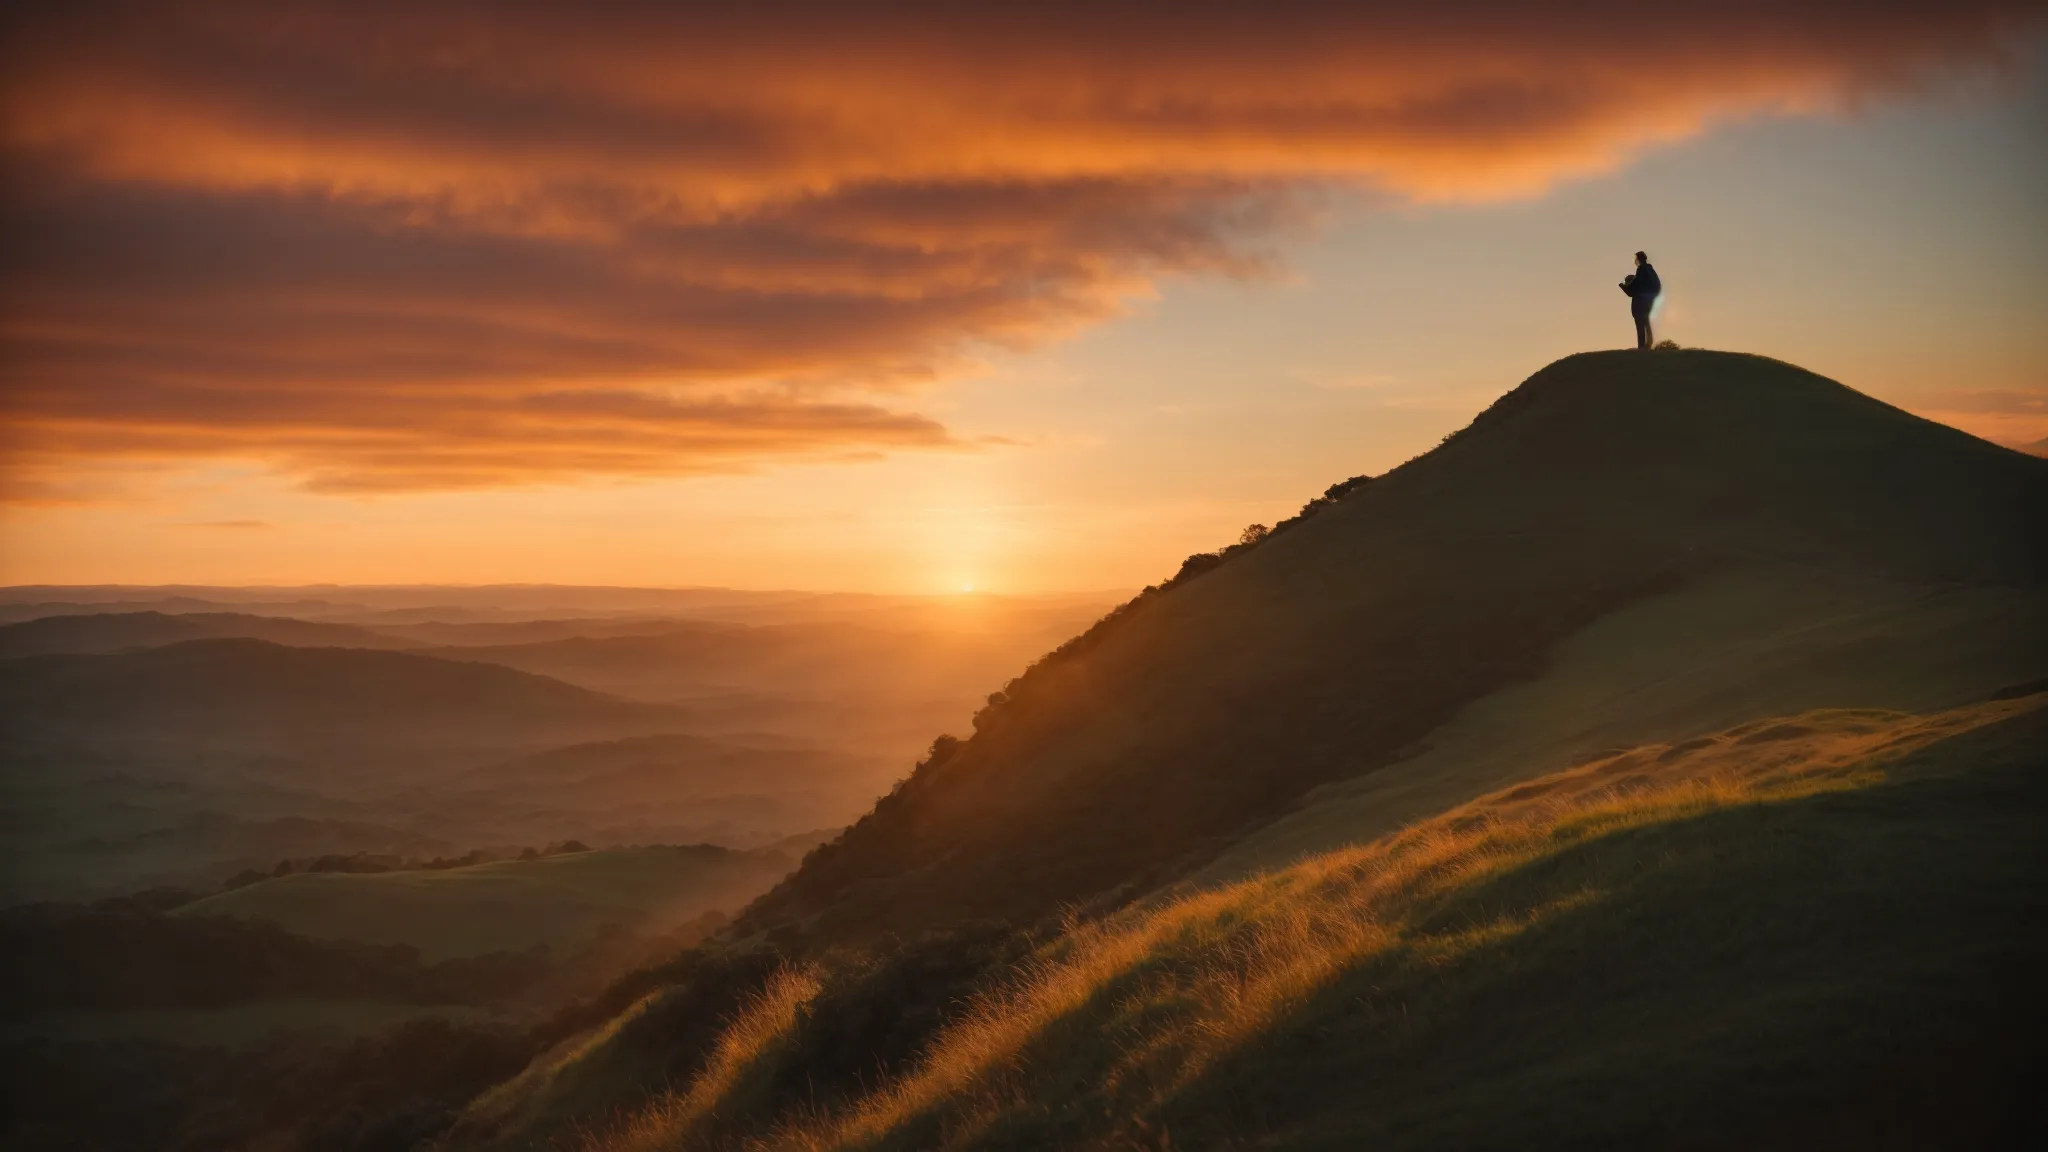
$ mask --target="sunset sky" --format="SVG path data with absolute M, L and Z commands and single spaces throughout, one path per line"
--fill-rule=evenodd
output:
M 0 583 L 536 582 L 998 592 L 1131 588 L 1169 575 L 1182 556 L 1290 514 L 1332 481 L 1400 464 L 1558 355 L 1634 341 L 1619 279 L 1646 248 L 1668 286 L 1659 336 L 1789 359 L 1913 411 L 2010 444 L 2048 438 L 2048 3 L 1977 0 L 1947 3 L 882 5 L 170 3 L 14 3 L 0 50 L 5 198 Z

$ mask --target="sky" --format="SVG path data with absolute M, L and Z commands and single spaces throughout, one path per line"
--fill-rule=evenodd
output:
M 0 583 L 567 583 L 1009 593 L 1133 588 L 1296 508 L 1332 482 L 1411 459 L 1553 358 L 1634 341 L 1618 280 L 1644 248 L 1665 278 L 1659 336 L 1788 359 L 1915 412 L 2009 444 L 2048 438 L 2048 5 L 2039 2 L 1622 4 L 696 4 L 30 3 L 10 5 L 0 59 L 5 244 L 0 283 Z

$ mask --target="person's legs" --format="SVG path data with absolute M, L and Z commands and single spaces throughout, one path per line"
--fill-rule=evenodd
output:
M 1637 350 L 1650 350 L 1654 344 L 1650 318 L 1647 310 L 1634 310 L 1632 314 L 1635 322 L 1638 339 Z

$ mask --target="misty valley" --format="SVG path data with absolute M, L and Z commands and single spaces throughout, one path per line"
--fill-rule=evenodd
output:
M 8 589 L 0 609 L 0 728 L 4 733 L 0 885 L 8 984 L 8 1040 L 102 1065 L 123 1045 L 235 1061 L 274 1041 L 316 1063 L 390 1027 L 521 1028 L 714 931 L 903 777 L 936 730 L 959 729 L 1010 672 L 1102 612 L 1091 597 L 934 598 L 513 587 L 328 589 Z M 178 1128 L 176 1118 L 109 1108 L 114 1140 Z
M 364 855 L 386 862 L 509 855 L 569 839 L 597 846 L 709 843 L 748 849 L 846 824 L 908 768 L 934 732 L 960 728 L 990 690 L 1101 607 L 1084 603 L 863 603 L 833 611 L 803 598 L 785 609 L 744 603 L 710 619 L 620 612 L 593 590 L 584 604 L 498 607 L 482 591 L 462 604 L 405 606 L 398 591 L 372 606 L 322 605 L 319 627 L 277 613 L 302 606 L 231 602 L 172 613 L 126 605 L 8 605 L 14 612 L 70 610 L 0 627 L 0 702 L 6 725 L 5 899 L 97 899 L 162 886 L 210 892 L 229 876 L 296 858 Z M 405 615 L 456 619 L 386 624 Z

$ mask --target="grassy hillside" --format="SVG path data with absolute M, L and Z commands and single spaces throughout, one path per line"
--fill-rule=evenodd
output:
M 412 946 L 430 961 L 547 945 L 558 956 L 586 947 L 608 924 L 645 935 L 666 932 L 709 911 L 732 912 L 760 894 L 795 865 L 795 858 L 775 852 L 739 852 L 708 846 L 600 850 L 450 869 L 361 874 L 303 873 L 275 878 L 202 899 L 179 910 L 178 915 L 232 917 L 270 922 L 305 937 Z
M 1255 546 L 1201 558 L 1026 673 L 859 823 L 746 913 L 728 943 L 621 984 L 528 1070 L 475 1101 L 450 1140 L 454 1148 L 530 1148 L 595 1130 L 591 1148 L 1839 1146 L 2002 1143 L 2022 1116 L 2017 1076 L 2039 1018 L 2048 738 L 2048 560 L 2033 524 L 2048 521 L 2048 466 L 1904 414 L 1782 363 L 1709 353 L 1575 356 L 1540 373 L 1435 452 L 1329 499 Z
M 792 832 L 842 827 L 856 818 L 903 772 L 899 761 L 755 734 L 725 738 L 684 735 L 660 735 L 569 745 L 462 772 L 391 801 L 430 816 L 437 834 L 468 843 L 540 843 L 571 837 L 590 843 L 716 843 L 739 847 L 763 846 Z
M 154 647 L 191 640 L 229 638 L 257 639 L 290 646 L 401 649 L 421 646 L 415 642 L 348 625 L 303 621 L 289 618 L 224 612 L 169 614 L 153 611 L 52 616 L 0 627 L 0 658 L 66 653 L 85 654 Z
M 2008 1146 L 2036 1116 L 2024 1056 L 2036 1045 L 2044 1000 L 2035 977 L 2048 949 L 2039 911 L 2048 895 L 2048 696 L 2037 694 L 1926 714 L 1839 709 L 1756 721 L 1690 743 L 1637 746 L 1504 790 L 1367 844 L 1067 930 L 935 1033 L 920 1056 L 875 1079 L 818 1085 L 811 1060 L 820 1036 L 841 1029 L 830 967 L 784 970 L 740 1013 L 691 1078 L 596 1139 L 591 1148 L 1155 1148 L 1871 1147 Z M 601 1036 L 557 1058 L 602 1062 L 609 1042 Z
M 423 963 L 417 949 L 349 940 L 318 940 L 290 933 L 271 922 L 204 914 L 168 915 L 128 900 L 92 905 L 35 904 L 0 910 L 0 1015 L 11 1027 L 25 1022 L 66 1027 L 81 1013 L 108 1023 L 110 1014 L 164 1010 L 209 1011 L 253 1004 L 311 1000 L 442 1005 L 483 1005 L 513 999 L 555 975 L 542 956 L 501 955 Z
M 1841 622 L 1822 665 L 1912 659 L 1911 611 L 1889 635 L 1880 602 L 1908 605 L 1926 591 L 2001 588 L 2035 606 L 2048 576 L 2048 464 L 1906 414 L 1797 368 L 1752 356 L 1691 352 L 1581 354 L 1548 366 L 1439 448 L 1169 588 L 1147 594 L 1010 685 L 978 718 L 972 740 L 941 745 L 906 785 L 747 914 L 746 928 L 822 943 L 987 917 L 1031 923 L 1070 903 L 1108 908 L 1195 868 L 1320 785 L 1368 778 L 1409 756 L 1475 702 L 1544 674 L 1568 640 L 1633 605 L 1676 594 L 1713 598 L 1737 568 L 1774 587 L 1758 591 L 1757 647 L 1798 642 L 1799 629 L 1831 620 L 1829 581 L 1871 602 L 1874 648 Z M 1849 676 L 1839 692 L 1764 691 L 1692 717 L 1710 722 L 1817 704 L 1924 703 L 1928 693 L 1887 694 Z M 1978 676 L 2041 665 L 2037 606 L 2001 635 L 1996 606 L 1962 595 L 1981 641 L 2007 649 Z M 1669 675 L 1688 667 L 1685 651 L 1651 646 Z M 1460 785 L 1466 798 L 1503 777 L 1482 771 Z M 1813 687 L 1795 661 L 1775 683 Z M 1725 650 L 1732 685 L 1750 659 Z M 1429 802 L 1461 799 L 1452 787 Z
M 1997 586 L 1928 587 L 1791 565 L 1739 564 L 1715 570 L 1674 591 L 1637 602 L 1596 622 L 1559 646 L 1541 677 L 1480 699 L 1384 768 L 1314 789 L 1292 810 L 1241 837 L 1190 878 L 1197 883 L 1235 878 L 1312 853 L 1370 839 L 1519 779 L 1567 767 L 1612 748 L 1662 740 L 1677 743 L 1771 713 L 1851 706 L 1931 711 L 1982 698 L 2004 687 L 2048 677 L 2048 596 L 2037 590 Z
M 211 789 L 173 780 L 153 780 L 131 775 L 132 764 L 61 756 L 4 779 L 0 802 L 15 818 L 15 824 L 0 829 L 0 906 L 38 900 L 113 898 L 158 885 L 208 892 L 244 868 L 269 869 L 283 858 L 359 853 L 419 858 L 459 855 L 469 847 L 387 824 L 320 817 L 267 815 L 282 803 L 315 810 L 338 807 L 332 800 L 279 789 Z M 246 817 L 219 812 L 220 807 L 244 803 L 259 814 Z M 78 773 L 74 779 L 63 778 L 66 768 Z

